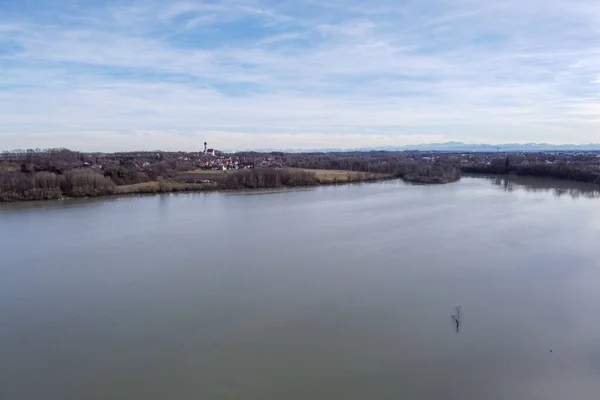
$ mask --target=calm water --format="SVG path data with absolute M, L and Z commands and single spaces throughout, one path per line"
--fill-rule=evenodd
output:
M 270 193 L 172 195 L 0 205 L 0 400 L 50 399 L 158 399 L 469 399 L 596 399 L 600 397 L 600 194 L 586 187 L 551 181 L 464 178 L 460 183 L 441 186 L 410 186 L 399 181 Z M 449 317 L 457 304 L 462 306 L 463 316 L 458 334 Z

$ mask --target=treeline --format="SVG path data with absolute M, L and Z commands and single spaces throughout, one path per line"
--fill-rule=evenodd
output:
M 317 153 L 287 154 L 285 161 L 286 166 L 309 169 L 321 169 L 338 170 L 355 171 L 388 174 L 399 176 L 403 175 L 406 171 L 407 159 L 396 156 L 390 156 L 389 153 L 381 152 L 357 153 Z
M 358 152 L 342 153 L 288 154 L 286 162 L 287 166 L 310 169 L 322 169 L 355 171 L 384 174 L 419 182 L 436 183 L 452 182 L 460 179 L 461 171 L 456 165 L 449 161 L 426 162 L 409 158 L 405 154 L 395 155 L 385 152 L 374 151 L 363 153 Z
M 61 174 L 66 170 L 91 167 L 98 169 L 101 174 L 110 178 L 118 185 L 139 183 L 149 181 L 157 180 L 158 177 L 169 178 L 181 171 L 185 171 L 196 168 L 198 161 L 198 153 L 172 152 L 137 152 L 104 154 L 100 153 L 83 153 L 62 149 L 55 149 L 41 150 L 18 150 L 10 152 L 4 152 L 0 154 L 0 172 L 2 172 L 2 165 L 19 169 L 23 172 L 31 173 L 45 171 Z
M 247 188 L 251 189 L 264 188 L 309 186 L 317 185 L 319 183 L 315 173 L 302 171 L 292 171 L 284 169 L 251 169 L 236 172 L 225 176 L 219 183 L 219 188 L 224 189 L 240 189 Z
M 193 160 L 184 153 L 171 153 L 149 152 L 104 154 L 74 152 L 66 149 L 55 149 L 41 150 L 21 150 L 0 153 L 0 201 L 10 201 L 56 199 L 67 196 L 74 197 L 107 195 L 115 192 L 115 186 L 126 185 L 165 180 L 175 177 L 182 171 L 195 168 Z
M 424 183 L 447 183 L 456 181 L 461 178 L 461 171 L 453 165 L 448 163 L 434 163 L 432 164 L 409 164 L 405 167 L 405 171 L 402 177 L 408 181 Z
M 600 184 L 600 170 L 594 166 L 580 165 L 564 165 L 542 164 L 520 165 L 513 165 L 508 157 L 503 160 L 498 160 L 487 165 L 476 165 L 463 167 L 463 172 L 468 173 L 499 174 L 512 174 L 522 176 L 526 176 L 543 177 L 574 181 Z
M 57 199 L 67 196 L 79 197 L 86 196 L 98 196 L 114 193 L 116 185 L 109 179 L 89 169 L 79 169 L 75 170 L 70 170 L 60 174 L 44 171 L 32 173 L 25 173 L 20 171 L 16 171 L 0 173 L 0 201 L 40 200 Z

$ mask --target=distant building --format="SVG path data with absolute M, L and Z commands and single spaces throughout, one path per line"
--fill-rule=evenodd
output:
M 212 156 L 216 156 L 217 150 L 213 149 L 208 149 L 207 146 L 207 142 L 204 142 L 204 156 L 208 156 L 208 155 Z

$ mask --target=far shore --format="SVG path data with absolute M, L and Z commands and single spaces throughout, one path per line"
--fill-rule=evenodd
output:
M 148 151 L 121 153 L 84 153 L 63 149 L 19 150 L 0 153 L 0 202 L 95 197 L 118 194 L 157 193 L 274 188 L 283 187 L 304 187 L 374 181 L 397 178 L 417 184 L 446 184 L 458 181 L 463 173 L 496 174 L 545 177 L 600 184 L 600 153 L 586 153 L 461 153 L 370 151 L 314 153 L 254 152 L 223 153 L 215 150 L 202 152 L 195 151 L 177 152 Z
M 201 170 L 201 169 L 182 172 L 175 178 L 167 180 L 145 182 L 127 185 L 118 185 L 111 192 L 94 195 L 76 196 L 62 196 L 58 198 L 13 200 L 5 203 L 33 201 L 59 200 L 89 198 L 96 198 L 135 195 L 143 195 L 174 193 L 225 192 L 297 189 L 306 188 L 313 188 L 321 186 L 329 186 L 344 185 L 400 179 L 406 182 L 421 184 L 437 184 L 454 182 L 461 178 L 442 182 L 438 179 L 426 177 L 399 177 L 392 174 L 363 172 L 357 171 L 296 168 L 282 168 L 274 171 L 314 174 L 315 179 L 314 183 L 308 184 L 267 186 L 255 187 L 223 187 L 220 183 L 225 177 L 245 172 L 243 171 Z
M 219 182 L 228 175 L 235 174 L 243 171 L 198 170 L 183 172 L 175 179 L 167 181 L 154 181 L 128 185 L 116 186 L 115 195 L 166 193 L 218 191 L 228 191 L 293 188 L 327 186 L 388 180 L 397 178 L 390 174 L 372 173 L 338 170 L 318 170 L 295 168 L 285 168 L 286 171 L 299 172 L 314 174 L 316 179 L 314 184 L 284 185 L 257 187 L 241 187 L 229 188 L 220 186 Z
M 145 182 L 136 184 L 116 186 L 112 192 L 95 195 L 75 196 L 63 196 L 55 198 L 41 199 L 29 199 L 6 201 L 0 201 L 0 205 L 4 203 L 14 203 L 55 200 L 86 199 L 95 199 L 128 196 L 176 193 L 216 193 L 249 192 L 260 192 L 294 190 L 311 189 L 322 186 L 348 185 L 389 180 L 398 180 L 417 185 L 437 185 L 451 183 L 459 181 L 461 177 L 457 179 L 442 179 L 438 177 L 422 177 L 409 176 L 399 177 L 392 174 L 373 173 L 339 170 L 317 170 L 297 168 L 285 168 L 285 170 L 313 174 L 318 178 L 314 184 L 267 186 L 259 187 L 241 187 L 231 188 L 221 187 L 217 181 L 207 181 L 207 178 L 223 177 L 234 174 L 238 171 L 195 170 L 183 172 L 181 176 L 186 177 L 195 176 L 204 183 L 185 182 L 175 179 Z M 562 183 L 566 185 L 576 184 L 590 188 L 600 188 L 600 185 L 595 184 L 555 178 L 524 176 L 509 174 L 467 173 L 464 177 L 480 177 L 500 179 L 517 179 L 531 181 L 537 183 L 547 181 L 558 185 Z
M 330 186 L 354 184 L 395 179 L 400 179 L 390 174 L 337 170 L 317 170 L 297 168 L 284 168 L 270 171 L 286 172 L 314 175 L 314 183 L 303 183 L 295 184 L 253 187 L 240 186 L 236 187 L 224 187 L 221 183 L 224 178 L 237 174 L 244 174 L 243 170 L 236 171 L 208 170 L 195 170 L 182 172 L 179 176 L 173 179 L 115 186 L 113 191 L 94 195 L 77 196 L 67 195 L 55 198 L 39 199 L 20 199 L 3 202 L 10 203 L 33 201 L 64 200 L 71 199 L 113 197 L 117 196 L 163 194 L 170 193 L 226 192 L 253 191 L 284 189 L 292 189 L 313 188 L 321 186 Z

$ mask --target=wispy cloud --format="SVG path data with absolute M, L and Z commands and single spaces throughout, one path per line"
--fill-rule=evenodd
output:
M 40 1 L 39 5 L 14 3 L 0 14 L 0 148 L 64 146 L 88 150 L 151 148 L 175 149 L 197 147 L 207 139 L 219 148 L 314 147 L 349 147 L 454 140 L 486 142 L 600 142 L 600 49 L 600 6 L 594 1 L 537 0 L 490 2 L 485 0 L 373 1 L 368 4 L 354 0 L 278 2 L 271 0 L 237 0 L 166 2 L 104 2 L 102 6 L 77 7 L 53 5 Z

